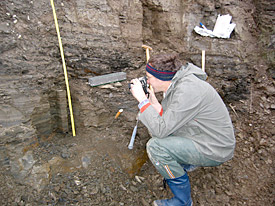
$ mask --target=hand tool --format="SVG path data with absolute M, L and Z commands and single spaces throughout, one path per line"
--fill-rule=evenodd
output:
M 128 149 L 133 149 L 133 146 L 135 139 L 137 131 L 137 130 L 139 119 L 140 112 L 139 112 L 136 119 L 137 119 L 136 124 L 133 130 L 130 142 L 128 146 Z
M 146 49 L 146 58 L 147 62 L 148 62 L 150 58 L 149 51 L 153 49 L 151 47 L 146 45 L 142 45 L 142 48 Z M 153 89 L 151 85 L 149 85 L 149 87 L 153 92 Z
M 146 59 L 148 63 L 150 57 L 149 53 L 150 52 L 148 51 L 153 49 L 151 47 L 146 45 L 142 45 L 142 48 L 146 49 Z
M 115 116 L 115 119 L 117 119 L 119 115 L 123 112 L 123 109 L 120 109 Z

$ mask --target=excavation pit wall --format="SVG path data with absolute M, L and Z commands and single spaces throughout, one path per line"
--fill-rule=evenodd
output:
M 263 74 L 269 67 L 263 64 L 259 67 L 260 62 L 257 57 L 257 40 L 255 36 L 254 8 L 253 1 L 224 3 L 224 1 L 188 1 L 172 0 L 169 5 L 166 1 L 89 1 L 85 0 L 73 1 L 56 1 L 56 10 L 60 28 L 68 73 L 76 128 L 76 136 L 72 137 L 71 124 L 62 65 L 50 2 L 45 0 L 29 1 L 1 1 L 0 48 L 0 61 L 0 163 L 19 184 L 28 185 L 41 192 L 50 182 L 51 177 L 57 174 L 87 169 L 101 158 L 107 158 L 114 162 L 111 171 L 119 168 L 130 177 L 137 175 L 148 160 L 145 151 L 145 145 L 150 137 L 145 127 L 140 122 L 133 151 L 127 148 L 135 123 L 138 110 L 136 101 L 129 92 L 128 83 L 133 78 L 144 76 L 146 57 L 141 45 L 146 44 L 154 48 L 151 55 L 162 52 L 178 52 L 181 60 L 185 60 L 201 66 L 201 51 L 206 50 L 206 71 L 209 77 L 207 81 L 215 87 L 231 111 L 234 124 L 236 119 L 235 114 L 230 106 L 240 101 L 245 102 L 250 98 L 255 88 L 251 82 L 255 80 L 259 85 L 265 81 Z M 199 36 L 192 29 L 202 21 L 208 28 L 213 28 L 218 14 L 229 14 L 233 16 L 233 22 L 237 25 L 230 39 L 219 39 Z M 88 83 L 89 77 L 122 71 L 127 73 L 127 80 L 102 87 L 91 87 Z M 261 87 L 265 94 L 265 101 L 270 103 L 274 91 L 271 85 Z M 254 110 L 251 106 L 239 109 L 238 115 L 243 115 Z M 271 114 L 273 106 L 269 104 L 263 106 L 267 114 Z M 124 112 L 115 120 L 115 115 L 120 108 Z

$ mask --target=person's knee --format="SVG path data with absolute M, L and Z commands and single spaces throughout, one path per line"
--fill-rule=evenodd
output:
M 156 138 L 152 138 L 147 142 L 146 147 L 147 152 L 155 148 L 156 146 Z
M 147 142 L 146 146 L 146 150 L 149 157 L 151 157 L 156 151 L 158 147 L 157 146 L 157 140 L 156 138 L 152 138 Z

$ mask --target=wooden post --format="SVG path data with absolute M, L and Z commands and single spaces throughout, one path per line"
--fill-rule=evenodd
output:
M 202 71 L 206 72 L 205 71 L 205 50 L 202 50 Z

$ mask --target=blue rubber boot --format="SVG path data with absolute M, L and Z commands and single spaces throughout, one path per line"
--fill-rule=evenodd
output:
M 186 172 L 183 176 L 176 178 L 172 179 L 168 179 L 166 180 L 171 190 L 174 195 L 174 197 L 170 199 L 158 200 L 154 201 L 153 204 L 155 206 L 192 206 L 191 191 L 191 189 L 188 175 Z

